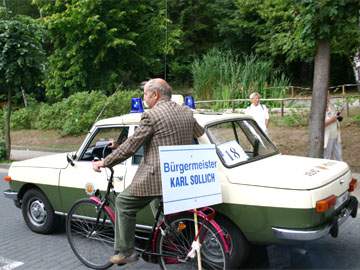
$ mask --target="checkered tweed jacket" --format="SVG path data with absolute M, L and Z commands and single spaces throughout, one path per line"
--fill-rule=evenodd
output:
M 192 144 L 193 138 L 201 136 L 205 131 L 197 122 L 194 118 L 191 110 L 185 106 L 181 106 L 172 101 L 161 101 L 157 102 L 153 108 L 143 113 L 141 119 L 139 127 L 135 130 L 134 134 L 123 143 L 104 159 L 104 166 L 111 167 L 125 160 L 134 154 L 142 144 L 144 147 L 144 156 L 135 175 L 132 183 L 129 187 L 129 193 L 134 196 L 157 196 L 162 194 L 160 164 L 158 147 L 170 145 L 183 145 Z

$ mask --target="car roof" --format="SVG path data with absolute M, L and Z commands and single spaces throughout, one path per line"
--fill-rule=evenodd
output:
M 247 119 L 252 118 L 247 115 L 236 113 L 228 113 L 206 112 L 202 112 L 194 111 L 194 116 L 198 122 L 201 126 L 205 126 L 216 122 L 229 120 L 236 119 Z M 138 125 L 140 121 L 141 117 L 141 113 L 132 113 L 119 116 L 100 120 L 95 123 L 95 126 L 121 125 Z

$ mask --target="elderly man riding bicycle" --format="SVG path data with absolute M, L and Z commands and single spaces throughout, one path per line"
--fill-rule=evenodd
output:
M 144 87 L 144 102 L 150 109 L 142 114 L 140 124 L 135 133 L 119 146 L 108 156 L 103 160 L 93 162 L 93 167 L 95 171 L 99 171 L 101 167 L 111 167 L 125 160 L 131 156 L 143 145 L 144 147 L 144 157 L 138 169 L 131 185 L 123 192 L 118 195 L 116 200 L 115 249 L 116 254 L 109 259 L 113 264 L 120 264 L 127 263 L 136 259 L 137 257 L 134 250 L 136 213 L 162 194 L 161 187 L 161 180 L 159 154 L 158 147 L 169 145 L 184 145 L 191 144 L 194 137 L 199 137 L 204 133 L 204 129 L 199 125 L 193 116 L 192 111 L 188 108 L 171 101 L 172 90 L 169 84 L 165 80 L 157 78 L 147 81 Z

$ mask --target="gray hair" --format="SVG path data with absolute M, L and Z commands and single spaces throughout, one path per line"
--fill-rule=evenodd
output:
M 252 99 L 256 97 L 257 95 L 260 99 L 261 97 L 261 96 L 258 92 L 254 92 L 250 94 L 249 98 Z
M 156 79 L 151 79 L 148 81 L 146 83 L 144 87 L 147 86 L 147 89 L 152 92 L 158 90 L 162 99 L 170 100 L 172 95 L 172 89 L 170 85 L 164 80 L 159 78 L 154 78 Z

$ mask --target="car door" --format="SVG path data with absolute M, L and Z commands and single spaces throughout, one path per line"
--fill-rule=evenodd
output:
M 143 157 L 144 153 L 143 146 L 141 146 L 135 153 L 132 157 L 127 160 L 126 163 L 127 171 L 126 176 L 124 180 L 125 189 L 131 184 L 141 161 Z M 134 125 L 130 126 L 129 127 L 129 136 L 133 135 L 133 134 L 138 126 Z
M 105 127 L 98 127 L 87 137 L 83 147 L 74 159 L 73 165 L 70 164 L 60 172 L 59 188 L 62 207 L 62 211 L 68 212 L 73 203 L 78 200 L 92 195 L 87 187 L 92 186 L 94 190 L 106 191 L 110 171 L 103 167 L 100 172 L 95 172 L 92 168 L 92 161 L 95 158 L 102 158 L 110 154 L 112 150 L 106 146 L 111 139 L 120 143 L 127 139 L 129 127 L 127 126 L 107 126 Z M 126 161 L 125 161 L 113 167 L 114 171 L 114 188 L 116 192 L 120 192 L 124 190 L 125 186 L 126 168 Z

